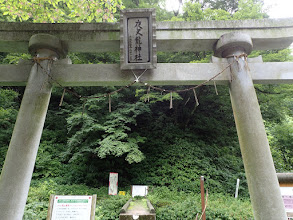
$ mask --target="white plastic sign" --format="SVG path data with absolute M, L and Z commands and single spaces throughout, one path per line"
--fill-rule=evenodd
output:
M 146 196 L 148 193 L 148 186 L 140 185 L 132 185 L 132 197 L 139 196 Z

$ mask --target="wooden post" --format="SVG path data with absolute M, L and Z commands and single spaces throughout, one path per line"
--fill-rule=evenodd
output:
M 95 210 L 96 206 L 97 194 L 94 194 L 92 197 L 91 213 L 91 219 L 89 220 L 95 220 Z
M 54 203 L 54 199 L 55 195 L 53 194 L 50 195 L 48 210 L 47 215 L 47 216 L 46 220 L 51 220 L 52 216 L 52 212 Z
M 202 209 L 202 220 L 206 220 L 206 217 L 205 210 L 206 212 L 205 208 L 206 210 L 205 203 L 205 199 L 204 184 L 204 176 L 201 176 L 200 179 L 201 197 Z

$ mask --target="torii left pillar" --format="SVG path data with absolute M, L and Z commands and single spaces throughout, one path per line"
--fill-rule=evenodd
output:
M 62 45 L 59 39 L 51 35 L 45 34 L 38 34 L 31 37 L 29 44 L 29 51 L 38 58 L 38 65 L 36 62 L 32 67 L 21 104 L 6 157 L 0 178 L 0 210 L 1 220 L 22 220 L 27 198 L 39 144 L 51 95 L 52 87 L 49 75 L 53 61 L 59 58 L 63 53 Z

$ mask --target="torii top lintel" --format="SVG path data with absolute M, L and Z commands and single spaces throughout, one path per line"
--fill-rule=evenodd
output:
M 252 20 L 211 21 L 185 22 L 157 22 L 156 37 L 158 51 L 212 51 L 215 44 L 221 35 L 231 32 L 243 32 L 247 34 L 252 38 L 254 50 L 281 49 L 289 47 L 293 40 L 293 18 L 287 19 L 274 19 Z M 119 40 L 120 30 L 119 23 L 59 23 L 55 24 L 43 23 L 12 23 L 2 22 L 0 25 L 0 52 L 28 52 L 28 43 L 31 36 L 38 33 L 45 33 L 53 35 L 57 37 L 61 40 L 68 52 L 100 52 L 119 51 Z

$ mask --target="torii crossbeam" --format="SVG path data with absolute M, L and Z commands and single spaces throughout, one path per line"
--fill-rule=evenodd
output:
M 199 84 L 209 79 L 216 73 L 221 71 L 229 63 L 232 67 L 215 79 L 218 84 L 229 85 L 233 110 L 254 213 L 255 219 L 286 219 L 285 211 L 259 107 L 254 88 L 252 83 L 267 84 L 293 83 L 293 63 L 263 63 L 261 58 L 248 59 L 249 72 L 243 54 L 250 54 L 252 47 L 256 50 L 280 49 L 289 47 L 293 40 L 293 19 L 284 19 L 272 20 L 225 21 L 179 22 L 162 22 L 157 24 L 157 51 L 214 51 L 219 58 L 213 57 L 212 63 L 206 64 L 158 64 L 156 69 L 147 71 L 141 79 L 153 85 L 190 85 Z M 0 206 L 1 220 L 21 220 L 23 215 L 36 156 L 51 94 L 52 85 L 49 77 L 43 74 L 37 64 L 32 65 L 25 62 L 18 65 L 0 65 L 0 85 L 18 86 L 27 85 L 0 178 Z M 119 24 L 54 24 L 0 23 L 0 52 L 28 52 L 37 53 L 40 58 L 50 57 L 56 59 L 66 52 L 96 52 L 119 51 Z M 45 59 L 40 62 L 57 82 L 64 86 L 85 86 L 126 85 L 133 81 L 133 75 L 126 71 L 120 71 L 118 64 L 99 64 L 79 65 L 73 64 L 67 59 L 61 59 L 55 62 Z M 230 74 L 233 74 L 233 79 L 230 83 Z M 234 57 L 239 57 L 236 63 Z

